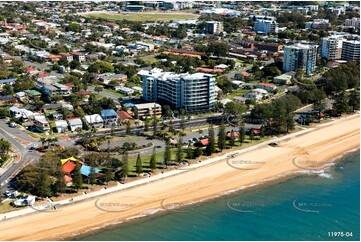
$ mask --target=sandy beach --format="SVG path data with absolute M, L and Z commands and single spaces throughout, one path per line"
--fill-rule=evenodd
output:
M 265 146 L 259 149 L 197 169 L 130 189 L 113 193 L 102 197 L 91 199 L 68 206 L 59 208 L 56 212 L 41 212 L 0 222 L 0 240 L 60 240 L 107 225 L 126 221 L 132 218 L 152 214 L 160 209 L 162 210 L 218 196 L 229 191 L 239 190 L 240 188 L 273 180 L 283 178 L 296 172 L 313 172 L 314 168 L 327 164 L 324 162 L 332 162 L 334 158 L 350 150 L 360 148 L 360 121 L 359 117 L 342 121 L 317 129 L 311 132 L 274 146 Z

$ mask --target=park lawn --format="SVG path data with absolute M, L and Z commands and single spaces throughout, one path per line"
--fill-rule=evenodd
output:
M 8 200 L 0 204 L 0 214 L 1 214 L 9 212 L 16 210 L 18 210 L 21 208 L 17 208 L 12 206 L 11 205 L 12 200 Z
M 137 22 L 141 22 L 152 21 L 150 22 L 159 21 L 172 21 L 177 20 L 192 19 L 196 19 L 200 16 L 194 14 L 188 13 L 161 13 L 155 12 L 157 13 L 142 12 L 144 13 L 130 13 L 108 14 L 102 13 L 94 14 L 90 14 L 87 16 L 100 19 L 111 20 L 125 20 Z
M 272 137 L 266 136 L 262 138 L 260 137 L 255 137 L 255 138 L 252 142 L 249 138 L 249 136 L 246 136 L 245 142 L 240 147 L 240 143 L 236 138 L 235 145 L 236 146 L 230 147 L 227 145 L 227 148 L 221 153 L 218 152 L 213 154 L 212 157 L 215 156 L 219 156 L 223 154 L 224 153 L 230 152 L 233 150 L 238 150 L 250 147 L 251 146 L 256 145 L 268 140 Z M 141 156 L 143 171 L 146 172 L 150 171 L 149 167 L 149 163 L 151 156 L 152 155 L 147 155 L 145 156 Z M 129 158 L 129 171 L 130 169 L 129 175 L 132 176 L 136 176 L 135 167 L 137 157 L 131 157 L 133 158 Z M 192 160 L 186 158 L 186 149 L 183 149 L 183 160 L 186 160 L 191 164 L 198 162 L 198 160 L 205 160 L 209 157 L 205 156 L 202 156 L 198 158 L 194 159 L 190 159 Z M 162 162 L 163 164 L 164 155 L 164 151 L 156 153 L 157 169 L 160 169 Z M 171 148 L 171 161 L 175 162 L 176 156 L 176 148 Z M 217 139 L 215 139 L 216 145 L 217 148 Z M 227 144 L 230 142 L 227 139 Z
M 149 55 L 145 56 L 139 58 L 141 59 L 147 63 L 147 64 L 151 64 L 158 63 L 159 61 L 158 59 L 153 56 L 155 55 Z
M 233 98 L 238 96 L 239 97 L 243 97 L 243 96 L 245 92 L 245 90 L 243 89 L 235 89 L 233 90 L 232 91 L 232 92 L 224 96 L 224 98 L 226 98 L 233 99 Z

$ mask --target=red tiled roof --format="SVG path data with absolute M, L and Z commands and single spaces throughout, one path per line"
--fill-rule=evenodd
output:
M 241 72 L 242 75 L 246 77 L 249 77 L 251 74 L 247 72 Z
M 209 141 L 209 139 L 208 138 L 204 138 L 206 139 L 202 139 L 198 141 L 204 146 L 208 145 Z
M 233 137 L 236 138 L 238 138 L 238 133 L 234 131 L 233 133 Z M 227 135 L 230 139 L 232 136 L 231 132 L 227 132 Z
M 127 120 L 128 119 L 132 119 L 132 117 L 128 112 L 124 111 L 120 111 L 119 110 L 118 115 L 121 121 Z
M 41 73 L 40 75 L 39 73 L 39 77 L 47 77 L 49 75 L 45 73 Z
M 64 85 L 64 86 L 71 87 L 75 86 L 74 85 L 73 83 L 67 83 L 65 84 Z
M 259 86 L 272 87 L 272 88 L 275 87 L 275 85 L 270 83 L 260 83 L 258 84 Z
M 63 172 L 68 174 L 70 173 L 75 169 L 76 165 L 76 164 L 70 161 L 67 161 L 63 166 L 62 168 Z
M 70 176 L 66 175 L 64 177 L 65 183 L 68 183 L 72 181 L 72 178 Z
M 38 71 L 36 68 L 29 67 L 28 69 L 27 67 L 27 72 Z

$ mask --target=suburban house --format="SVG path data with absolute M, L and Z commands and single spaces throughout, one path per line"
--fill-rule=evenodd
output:
M 57 120 L 56 122 L 55 120 L 55 125 L 58 133 L 62 133 L 66 132 L 66 131 L 68 128 L 68 123 L 64 120 Z
M 40 116 L 35 116 L 34 119 L 34 128 L 40 132 L 45 132 L 50 130 L 50 126 L 45 116 L 43 115 L 38 115 Z
M 289 73 L 285 73 L 281 75 L 274 77 L 273 81 L 274 83 L 282 85 L 291 84 L 292 79 L 295 73 L 296 72 L 287 72 Z
M 248 92 L 244 94 L 244 96 L 245 98 L 253 100 L 258 101 L 264 98 L 268 97 L 268 92 L 266 90 L 258 88 L 251 90 Z
M 133 109 L 135 117 L 135 118 L 140 119 L 144 119 L 153 117 L 155 112 L 155 114 L 157 118 L 161 117 L 161 105 L 157 103 L 146 103 L 144 104 L 138 104 L 134 105 Z
M 90 127 L 100 128 L 103 127 L 104 122 L 102 118 L 99 114 L 94 114 L 92 115 L 88 115 L 84 116 L 83 120 L 86 127 L 87 125 L 88 129 Z
M 118 112 L 118 116 L 119 118 L 121 123 L 125 123 L 133 119 L 131 115 L 128 112 L 124 111 L 120 111 Z
M 272 92 L 277 89 L 277 86 L 273 84 L 269 83 L 260 83 L 255 87 L 257 88 L 265 90 L 268 92 Z
M 73 55 L 71 54 L 66 53 L 62 52 L 60 52 L 59 55 L 63 58 L 67 60 L 69 62 L 73 61 Z
M 72 55 L 73 55 L 73 59 L 78 61 L 80 62 L 84 62 L 86 59 L 85 54 L 78 52 L 73 52 Z
M 77 117 L 73 118 L 69 118 L 68 117 L 67 122 L 69 126 L 71 131 L 76 131 L 78 129 L 82 129 L 83 125 L 82 120 L 81 122 L 81 118 Z
M 106 126 L 111 125 L 113 124 L 118 125 L 119 121 L 118 114 L 112 109 L 101 110 L 100 114 L 104 122 L 105 127 Z
M 13 85 L 17 79 L 18 78 L 8 78 L 10 79 L 6 79 L 0 80 L 0 90 L 2 90 L 4 85 L 9 84 L 9 85 Z

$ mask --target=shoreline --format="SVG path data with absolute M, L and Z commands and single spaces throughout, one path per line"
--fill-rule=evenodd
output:
M 216 197 L 228 195 L 242 189 L 247 190 L 255 188 L 254 182 L 265 185 L 303 170 L 293 165 L 290 159 L 296 156 L 304 156 L 305 152 L 316 161 L 329 161 L 324 164 L 334 163 L 330 160 L 352 149 L 359 149 L 359 114 L 357 117 L 340 120 L 322 125 L 301 135 L 297 135 L 292 139 L 283 142 L 275 148 L 267 145 L 262 145 L 242 154 L 247 159 L 255 161 L 261 159 L 265 161 L 264 165 L 258 169 L 248 170 L 234 169 L 221 160 L 192 170 L 129 189 L 99 197 L 97 201 L 104 198 L 106 202 L 117 202 L 128 197 L 128 203 L 132 202 L 136 205 L 130 206 L 128 210 L 107 213 L 94 207 L 94 198 L 65 207 L 58 211 L 59 217 L 55 218 L 49 213 L 39 213 L 9 220 L 0 223 L 0 228 L 3 232 L 0 239 L 11 240 L 32 240 L 57 238 L 57 240 L 69 238 L 114 224 L 128 222 L 130 217 L 132 218 L 154 214 L 161 206 L 160 202 L 167 199 L 179 204 L 192 204 L 206 201 Z M 22 225 L 23 231 L 15 232 L 14 227 Z M 60 217 L 68 217 L 69 221 L 62 221 Z M 84 217 L 83 224 L 79 224 L 83 215 Z M 29 231 L 34 233 L 29 237 Z M 139 199 L 139 194 L 144 195 Z
M 218 198 L 225 198 L 246 193 L 251 192 L 255 189 L 266 189 L 270 187 L 290 181 L 301 177 L 318 176 L 325 173 L 313 172 L 309 173 L 301 172 L 294 172 L 280 177 L 270 178 L 269 180 L 247 186 L 239 189 L 226 192 L 213 197 L 206 198 L 202 200 L 189 202 L 188 204 L 184 204 L 184 206 L 175 208 L 174 210 L 183 209 L 188 209 L 194 206 L 200 206 L 213 201 Z M 151 214 L 127 219 L 127 221 L 118 222 L 114 222 L 106 224 L 100 226 L 81 233 L 70 236 L 61 240 L 62 241 L 77 241 L 77 238 L 81 238 L 89 236 L 94 233 L 100 232 L 103 230 L 112 230 L 118 228 L 123 225 L 128 225 L 131 223 L 138 223 L 145 220 L 150 219 L 154 217 L 162 216 L 171 213 L 177 213 L 177 211 L 173 211 L 170 209 L 163 209 Z M 320 168 L 320 169 L 329 171 L 333 167 L 343 162 L 347 157 L 352 155 L 358 152 L 360 152 L 360 148 L 357 148 L 346 151 L 342 154 L 336 157 L 329 163 L 325 164 L 325 166 Z

